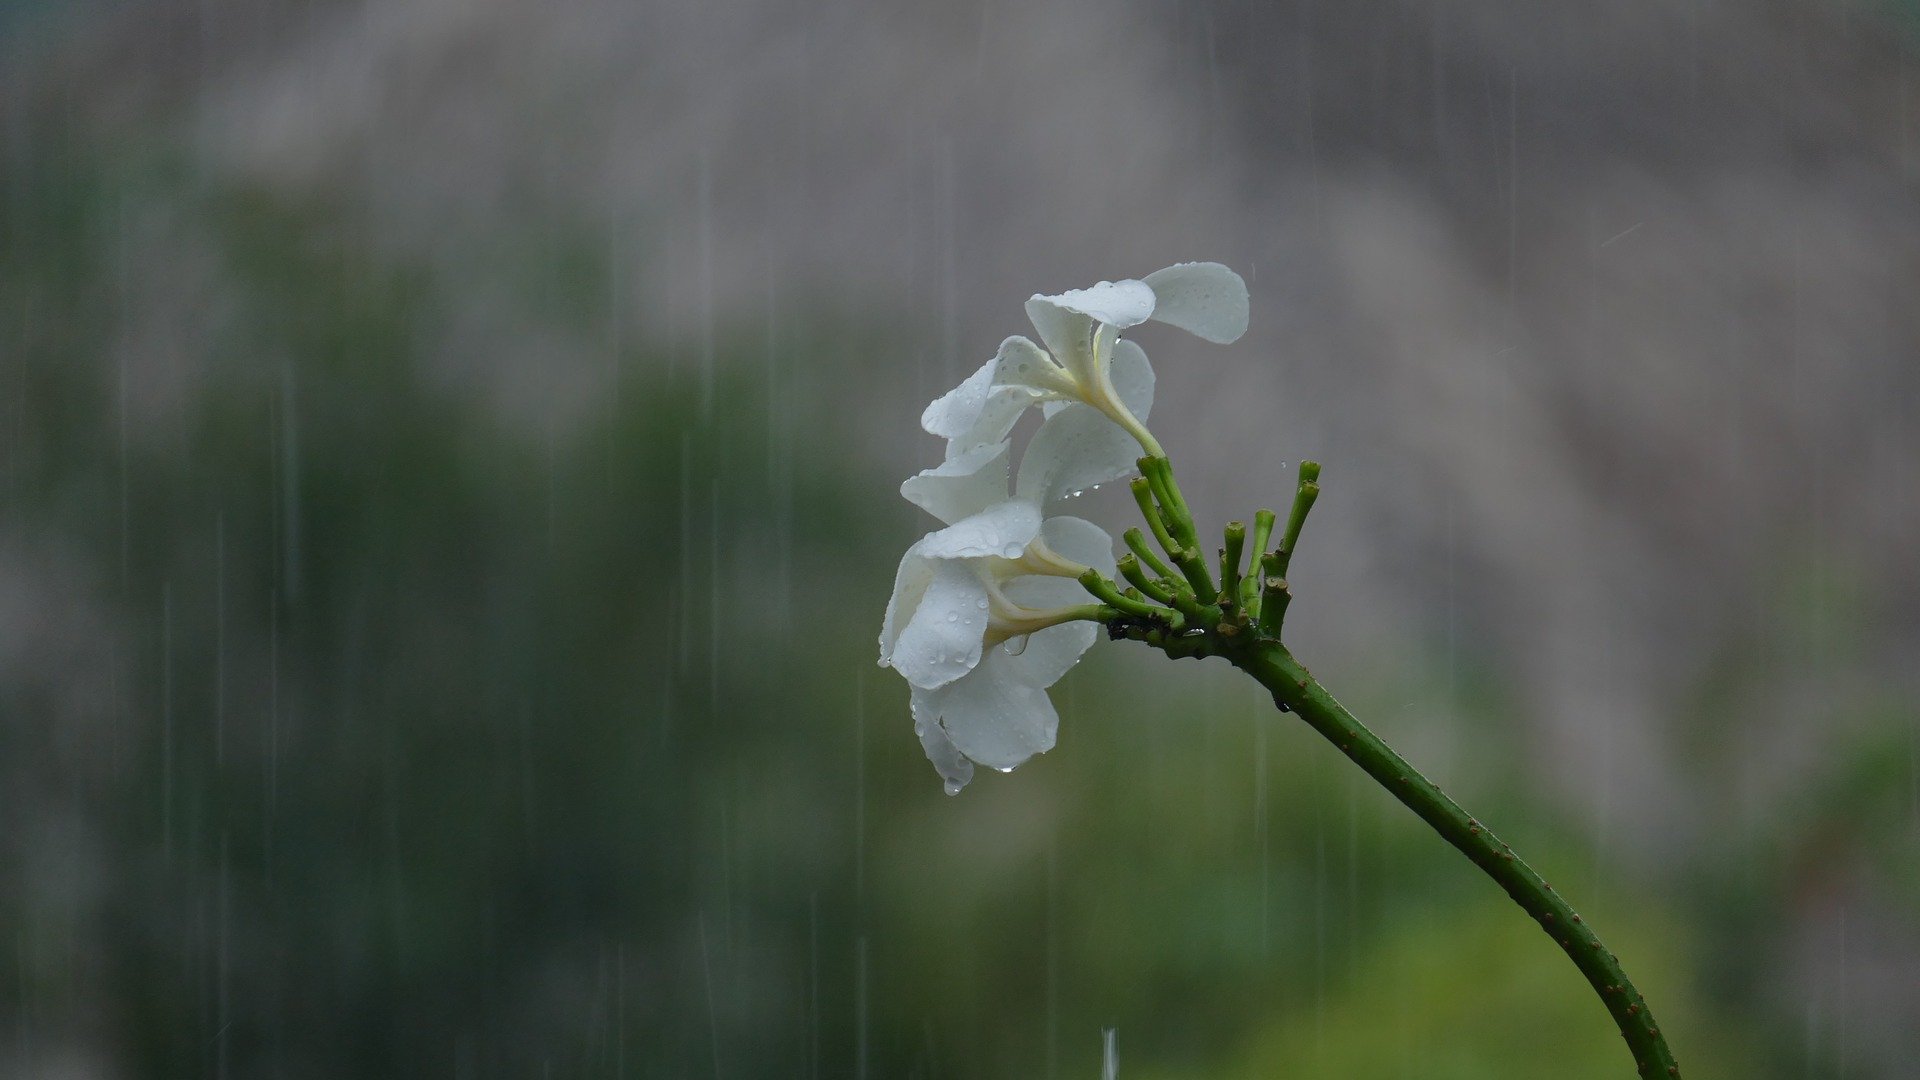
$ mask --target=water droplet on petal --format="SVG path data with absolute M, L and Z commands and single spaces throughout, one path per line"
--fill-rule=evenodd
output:
M 976 600 L 976 607 L 983 610 L 988 608 L 989 604 L 988 600 L 984 597 Z
M 1004 648 L 1007 655 L 1017 656 L 1022 655 L 1028 646 L 1031 635 L 1023 635 L 1009 639 L 1005 644 Z
M 945 792 L 948 796 L 957 796 L 965 785 L 956 779 L 950 778 L 946 778 L 943 785 Z
M 1009 559 L 1014 559 L 1019 558 L 1023 550 L 1022 546 L 1014 545 L 1008 545 L 1002 549 L 1002 557 Z
M 890 659 L 886 657 L 881 657 L 877 662 L 879 667 L 884 668 L 890 668 L 891 666 Z
M 946 620 L 950 623 L 958 622 L 958 614 L 954 612 L 949 612 L 946 617 Z
M 1010 766 L 1003 767 L 995 766 L 995 771 L 1005 774 L 1009 774 L 1014 771 L 1014 767 Z

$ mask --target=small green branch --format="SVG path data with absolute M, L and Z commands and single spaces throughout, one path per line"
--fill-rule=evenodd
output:
M 1320 467 L 1317 462 L 1303 461 L 1299 467 L 1299 477 L 1294 499 L 1278 551 L 1280 557 L 1279 576 L 1285 576 L 1306 518 L 1320 493 L 1317 481 L 1320 474 Z
M 1200 547 L 1193 519 L 1181 493 L 1170 462 L 1165 456 L 1149 456 L 1138 459 L 1137 464 L 1142 474 L 1150 482 L 1152 492 L 1164 511 L 1170 534 L 1184 546 L 1194 548 Z
M 1271 552 L 1261 558 L 1262 574 L 1261 599 L 1257 622 L 1261 636 L 1275 640 L 1280 640 L 1287 610 L 1292 598 L 1289 586 L 1285 578 L 1280 576 L 1282 559 L 1278 553 Z
M 1275 512 L 1264 508 L 1256 511 L 1251 546 L 1253 564 L 1242 584 L 1242 604 L 1250 618 L 1258 618 L 1261 601 L 1261 574 L 1259 567 L 1262 557 L 1266 552 L 1276 520 Z
M 1157 503 L 1166 533 L 1178 546 L 1167 548 L 1167 554 L 1192 587 L 1196 598 L 1203 604 L 1213 603 L 1216 593 L 1210 574 L 1202 557 L 1192 518 L 1174 480 L 1170 462 L 1163 455 L 1139 458 L 1138 465 L 1151 493 L 1151 500 L 1143 501 L 1143 513 L 1148 501 Z M 1136 486 L 1136 501 L 1141 498 Z
M 1143 570 L 1138 559 L 1134 555 L 1130 554 L 1120 558 L 1116 567 L 1122 576 L 1145 596 L 1163 605 L 1171 605 L 1175 591 L 1158 581 L 1152 579 Z
M 1221 567 L 1220 594 L 1223 602 L 1244 605 L 1241 600 L 1241 569 L 1246 537 L 1246 526 L 1242 522 L 1232 521 L 1224 528 L 1224 547 L 1221 553 Z
M 1145 475 L 1130 480 L 1130 489 L 1141 511 L 1146 524 L 1161 547 L 1170 557 L 1181 546 L 1172 536 L 1153 493 L 1150 480 Z M 1169 570 L 1164 576 L 1171 576 L 1173 571 Z
M 1175 571 L 1160 558 L 1145 541 L 1145 536 L 1138 527 L 1132 527 L 1123 532 L 1123 540 L 1142 566 L 1152 571 L 1156 578 L 1172 578 L 1176 576 Z M 1137 479 L 1133 483 L 1143 483 Z
M 1106 605 L 1124 614 L 1139 618 L 1165 622 L 1170 613 L 1141 599 L 1127 596 L 1118 589 L 1115 584 L 1093 569 L 1089 569 L 1079 576 L 1078 580 L 1087 591 Z
M 1170 555 L 1191 588 L 1194 598 L 1203 605 L 1212 603 L 1215 598 L 1214 586 L 1204 562 L 1196 550 L 1186 547 L 1178 547 Z

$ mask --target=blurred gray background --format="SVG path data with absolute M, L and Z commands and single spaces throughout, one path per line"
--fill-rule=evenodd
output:
M 1024 326 L 1023 299 L 1195 258 L 1228 262 L 1250 282 L 1254 329 L 1230 349 L 1145 329 L 1161 382 L 1153 420 L 1203 518 L 1219 522 L 1282 499 L 1300 457 L 1322 461 L 1325 489 L 1296 569 L 1295 650 L 1412 758 L 1592 903 L 1678 1003 L 1668 1033 L 1708 1076 L 1920 1077 L 1920 9 L 1908 2 L 875 4 L 581 0 L 152 3 L 9 6 L 0 16 L 3 513 L 0 525 L 0 912 L 10 928 L 0 1072 L 22 1076 L 246 1075 L 1093 1076 L 1101 1026 L 1118 1026 L 1127 1076 L 1625 1076 L 1604 1017 L 1523 924 L 1491 980 L 1517 1005 L 1564 997 L 1566 1021 L 1447 1011 L 1477 989 L 1472 965 L 1433 943 L 1469 911 L 1499 940 L 1522 918 L 1225 669 L 1173 670 L 1109 644 L 1062 685 L 1062 747 L 949 802 L 912 743 L 903 686 L 869 655 L 896 554 L 926 527 L 893 487 L 938 454 L 917 412 Z M 1130 890 L 1173 878 L 1180 898 L 1149 906 Z M 1093 515 L 1118 532 L 1129 507 L 1103 494 Z

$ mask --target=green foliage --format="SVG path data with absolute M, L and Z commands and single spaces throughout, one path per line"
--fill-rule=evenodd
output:
M 0 222 L 6 387 L 5 550 L 58 571 L 61 597 L 100 626 L 87 651 L 0 685 L 0 797 L 17 840 L 1 852 L 0 923 L 13 928 L 0 1009 L 36 1035 L 24 1072 L 65 1045 L 89 1046 L 131 1074 L 574 1076 L 1011 1076 L 1094 1075 L 1101 1026 L 1120 1028 L 1124 1076 L 1610 1076 L 1615 1036 L 1549 941 L 1419 824 L 1221 663 L 1150 665 L 1128 644 L 1104 645 L 1060 687 L 1061 748 L 1010 778 L 987 776 L 949 800 L 911 735 L 904 690 L 874 670 L 872 641 L 893 558 L 920 523 L 881 500 L 893 463 L 865 464 L 836 408 L 793 385 L 833 386 L 897 344 L 824 322 L 718 341 L 712 381 L 658 342 L 620 349 L 603 395 L 559 431 L 514 422 L 431 371 L 469 297 L 314 207 L 202 187 L 164 160 L 115 166 L 57 155 L 6 163 L 15 194 Z M 1686 905 L 1625 923 L 1626 900 L 1610 900 L 1601 923 L 1670 1017 L 1702 1077 L 1747 1075 L 1728 1021 L 1691 997 Z M 128 257 L 128 210 L 159 207 L 165 248 L 191 249 L 212 282 L 159 325 L 192 325 L 175 407 L 153 414 L 127 386 L 159 363 L 125 275 L 169 271 Z M 489 257 L 552 267 L 508 291 L 571 326 L 578 350 L 604 349 L 606 275 L 575 230 L 501 240 Z M 1524 820 L 1497 755 L 1479 755 L 1464 796 L 1544 868 L 1590 865 L 1593 853 L 1552 822 Z M 1435 687 L 1387 679 L 1368 691 L 1384 715 Z

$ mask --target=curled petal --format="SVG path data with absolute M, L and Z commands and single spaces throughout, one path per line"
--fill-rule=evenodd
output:
M 1004 340 L 996 356 L 994 380 L 996 388 L 1022 388 L 1029 392 L 1029 402 L 1076 397 L 1079 389 L 1059 364 L 1035 343 L 1024 337 L 1015 335 Z
M 1015 491 L 1020 499 L 1043 505 L 1134 473 L 1138 450 L 1132 436 L 1090 406 L 1075 404 L 1062 409 L 1045 420 L 1026 449 L 1019 468 Z
M 1109 372 L 1109 377 L 1116 393 L 1131 414 L 1140 421 L 1148 420 L 1154 398 L 1155 376 L 1146 353 L 1139 345 L 1128 339 L 1120 339 L 1113 346 Z
M 893 589 L 883 619 L 883 625 L 879 639 L 880 659 L 881 666 L 889 666 L 901 629 L 913 615 L 933 578 L 933 566 L 922 554 L 923 541 L 909 548 L 899 564 Z
M 1248 290 L 1241 276 L 1222 264 L 1211 262 L 1178 263 L 1150 274 L 1143 280 L 1157 297 L 1150 318 L 1184 329 L 1212 343 L 1223 344 L 1235 341 L 1246 332 L 1249 320 Z
M 972 427 L 947 441 L 946 457 L 950 459 L 980 447 L 1005 441 L 1024 412 L 1034 403 L 1035 395 L 1029 388 L 995 385 L 990 392 Z
M 927 756 L 943 779 L 948 795 L 956 794 L 971 781 L 975 766 L 954 745 L 928 704 L 930 699 L 936 699 L 941 691 L 925 691 L 915 688 L 911 696 L 916 733 Z
M 1102 281 L 1093 286 L 1050 296 L 1035 295 L 1029 302 L 1029 312 L 1035 302 L 1083 315 L 1095 321 L 1123 329 L 1143 322 L 1154 315 L 1157 298 L 1155 289 L 1145 282 L 1131 278 L 1117 282 Z
M 995 379 L 996 360 L 989 360 L 957 386 L 928 405 L 921 416 L 921 425 L 928 433 L 950 439 L 962 435 L 974 426 L 986 404 Z
M 1002 501 L 928 536 L 921 541 L 923 556 L 932 559 L 964 559 L 994 556 L 1009 559 L 1019 558 L 1031 541 L 1039 534 L 1042 523 L 1042 513 L 1037 503 L 1021 500 L 1006 500 Z
M 1087 388 L 1097 385 L 1094 348 L 1095 319 L 1084 313 L 1062 307 L 1054 303 L 1052 298 L 1035 296 L 1026 303 L 1026 310 L 1047 351 L 1072 380 L 1073 390 L 1068 396 L 1079 398 Z
M 952 745 L 974 762 L 1007 771 L 1055 745 L 1059 717 L 1045 691 L 1021 681 L 1007 662 L 1015 659 L 1002 648 L 996 646 L 972 673 L 930 693 L 916 696 L 921 715 L 939 721 Z
M 1046 575 L 1024 575 L 1006 581 L 999 586 L 1003 603 L 1010 603 L 1031 612 L 1046 613 L 1081 607 L 1094 603 L 1094 599 L 1075 578 Z
M 1061 515 L 1047 518 L 1042 526 L 1041 539 L 1057 554 L 1072 561 L 1097 570 L 1110 578 L 1116 570 L 1112 538 L 1105 530 L 1093 523 L 1077 517 Z
M 1075 665 L 1098 638 L 1100 630 L 1094 623 L 1082 621 L 1057 625 L 1030 635 L 1024 648 L 1016 652 L 1001 648 L 1004 659 L 992 658 L 996 670 L 1004 667 L 1009 678 L 1043 691 L 1057 682 Z M 983 665 L 990 657 L 983 657 Z
M 963 677 L 980 662 L 988 617 L 986 587 L 965 563 L 935 559 L 931 579 L 899 634 L 888 661 L 915 687 L 933 690 Z
M 965 451 L 932 469 L 925 470 L 901 484 L 901 494 L 908 500 L 949 525 L 981 512 L 1007 498 L 1009 443 L 1003 441 Z

